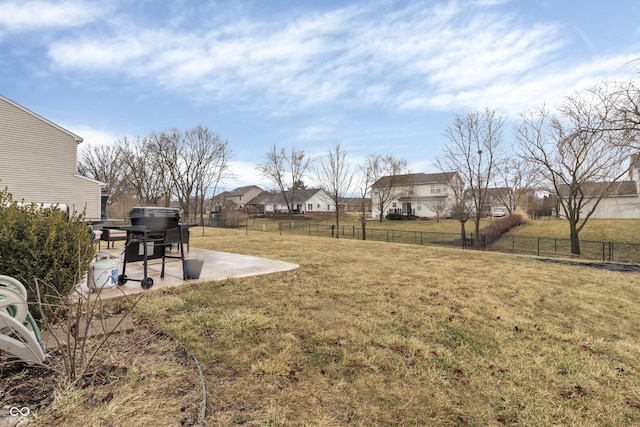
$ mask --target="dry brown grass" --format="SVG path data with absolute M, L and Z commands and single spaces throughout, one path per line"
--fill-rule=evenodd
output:
M 375 425 L 627 425 L 640 423 L 640 343 L 637 332 L 640 328 L 640 275 L 545 263 L 538 260 L 502 254 L 433 247 L 294 236 L 236 230 L 207 229 L 205 238 L 193 233 L 193 246 L 296 262 L 301 267 L 295 272 L 190 285 L 179 289 L 149 292 L 137 312 L 182 341 L 203 363 L 210 393 L 207 425 L 298 425 L 302 426 Z
M 152 332 L 147 328 L 139 325 L 133 333 L 113 335 L 107 348 L 107 354 L 100 356 L 101 363 L 93 366 L 94 375 L 88 375 L 78 384 L 69 384 L 59 377 L 51 404 L 35 412 L 34 426 L 105 426 L 112 426 L 193 425 L 199 419 L 202 403 L 200 380 L 194 361 L 189 357 L 180 343 L 162 333 Z M 56 381 L 52 376 L 48 381 Z M 56 357 L 55 349 L 51 354 Z

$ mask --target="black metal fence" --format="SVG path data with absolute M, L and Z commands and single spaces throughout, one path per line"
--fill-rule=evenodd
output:
M 423 245 L 445 245 L 468 249 L 474 249 L 521 254 L 529 254 L 543 257 L 560 258 L 572 258 L 610 262 L 640 264 L 640 244 L 598 241 L 580 240 L 581 255 L 572 255 L 570 239 L 515 235 L 504 235 L 496 239 L 489 235 L 481 234 L 478 240 L 473 233 L 467 233 L 467 238 L 463 240 L 460 233 L 417 231 L 377 228 L 366 226 L 366 240 Z M 257 231 L 325 237 L 334 237 L 339 233 L 339 238 L 344 238 L 362 240 L 363 228 L 355 225 L 342 225 L 338 227 L 328 221 L 316 222 L 305 220 L 284 220 L 248 219 L 242 224 L 247 231 Z

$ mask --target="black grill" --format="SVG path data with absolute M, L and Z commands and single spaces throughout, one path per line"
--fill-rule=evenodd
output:
M 144 226 L 147 232 L 155 234 L 164 233 L 168 230 L 179 226 L 180 213 L 178 208 L 144 207 L 133 207 L 129 213 L 129 217 L 132 226 Z
M 184 280 L 184 266 L 183 229 L 188 233 L 188 228 L 192 225 L 180 224 L 180 213 L 178 208 L 144 207 L 135 207 L 129 211 L 130 226 L 118 227 L 112 227 L 127 231 L 127 239 L 124 254 L 124 259 L 122 271 L 118 278 L 118 284 L 123 285 L 129 280 L 139 281 L 144 289 L 149 289 L 153 284 L 153 279 L 147 275 L 148 260 L 162 259 L 161 279 L 164 275 L 166 258 L 178 258 L 182 263 Z M 126 276 L 126 263 L 143 261 L 144 275 L 142 279 L 133 279 Z M 174 242 L 178 244 L 179 254 L 175 256 L 166 255 L 166 250 L 171 247 Z M 168 237 L 167 232 L 173 229 L 178 237 L 177 241 Z

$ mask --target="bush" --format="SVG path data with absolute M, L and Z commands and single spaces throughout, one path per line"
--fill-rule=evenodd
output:
M 496 241 L 505 233 L 514 227 L 521 225 L 524 221 L 523 216 L 519 214 L 513 214 L 494 221 L 489 225 L 481 230 L 481 233 L 484 237 L 486 245 L 490 245 Z
M 64 310 L 64 303 L 59 302 L 59 296 L 68 297 L 86 273 L 95 253 L 95 249 L 91 243 L 91 236 L 83 214 L 74 213 L 69 216 L 55 207 L 41 208 L 34 204 L 26 205 L 19 204 L 12 199 L 12 195 L 6 190 L 0 192 L 0 274 L 14 277 L 23 283 L 28 290 L 28 302 L 32 304 L 36 302 L 35 285 L 38 283 L 41 300 L 48 316 L 54 317 L 58 310 Z M 32 316 L 39 317 L 38 310 L 31 310 Z
M 389 220 L 402 220 L 403 218 L 402 214 L 394 213 L 390 213 L 386 215 L 386 219 Z

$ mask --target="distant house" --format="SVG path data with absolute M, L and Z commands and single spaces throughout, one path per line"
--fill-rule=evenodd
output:
M 294 212 L 299 213 L 312 213 L 335 212 L 335 206 L 330 196 L 323 189 L 299 189 L 294 192 L 292 204 Z M 264 200 L 264 214 L 288 213 L 287 204 L 283 195 L 281 192 L 273 192 L 269 197 Z M 288 197 L 291 192 L 287 192 Z
M 255 185 L 239 187 L 231 191 L 228 191 L 221 193 L 213 198 L 214 205 L 217 211 L 222 210 L 244 210 L 250 201 L 263 192 L 261 188 Z
M 275 191 L 262 191 L 245 204 L 245 212 L 249 214 L 264 214 L 265 210 L 265 205 L 268 201 L 275 193 Z
M 635 219 L 640 218 L 640 155 L 633 155 L 631 160 L 628 180 L 620 181 L 615 183 L 605 182 L 594 182 L 584 186 L 583 191 L 587 198 L 598 197 L 602 194 L 604 194 L 594 212 L 591 218 L 600 219 Z M 560 196 L 565 199 L 569 194 L 569 188 L 567 184 L 560 187 Z M 588 202 L 585 209 L 591 209 L 592 202 Z M 563 216 L 564 212 L 560 208 L 560 215 Z
M 515 203 L 512 191 L 507 187 L 493 187 L 487 189 L 487 193 L 484 206 L 484 214 L 488 216 L 492 216 L 496 214 L 496 212 L 501 211 L 504 213 L 513 212 Z
M 392 177 L 388 176 L 380 178 L 371 188 L 372 200 L 372 214 L 374 218 L 378 218 L 382 215 L 394 214 L 424 218 L 430 218 L 447 216 L 455 200 L 452 187 L 461 188 L 459 175 L 455 172 L 445 172 L 443 173 L 421 173 L 405 174 Z M 378 188 L 392 188 L 389 204 L 385 208 L 385 212 L 380 212 L 380 196 Z
M 363 197 L 356 197 L 354 198 L 343 198 L 339 201 L 345 208 L 345 212 L 350 213 L 362 213 L 363 203 Z M 371 198 L 364 198 L 364 207 L 365 213 L 370 213 L 372 208 L 371 203 Z
M 6 187 L 16 201 L 66 205 L 73 211 L 81 212 L 85 210 L 87 220 L 97 220 L 102 219 L 101 198 L 101 190 L 104 184 L 78 174 L 77 147 L 83 139 L 20 105 L 0 95 L 0 189 Z

